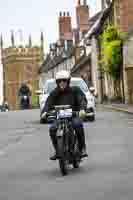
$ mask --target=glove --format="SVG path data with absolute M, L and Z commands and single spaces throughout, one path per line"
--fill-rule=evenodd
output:
M 79 115 L 80 118 L 83 119 L 86 117 L 86 113 L 85 110 L 80 110 Z
M 44 119 L 46 119 L 46 116 L 47 112 L 45 112 L 41 114 L 41 118 Z

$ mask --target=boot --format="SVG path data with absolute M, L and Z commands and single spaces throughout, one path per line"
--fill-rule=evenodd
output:
M 82 148 L 82 150 L 80 152 L 80 156 L 81 158 L 86 157 L 88 157 L 88 155 L 86 151 L 86 148 Z
M 57 158 L 57 156 L 56 151 L 50 158 L 50 160 L 56 160 Z
M 80 129 L 77 135 L 78 140 L 78 144 L 80 155 L 81 158 L 85 157 L 89 156 L 88 155 L 86 151 L 85 138 L 85 137 L 83 129 Z

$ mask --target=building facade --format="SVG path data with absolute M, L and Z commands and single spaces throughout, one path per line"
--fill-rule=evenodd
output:
M 131 0 L 114 0 L 114 22 L 115 24 L 121 31 L 126 32 L 128 33 L 128 37 L 126 41 L 124 42 L 123 51 L 123 70 L 124 92 L 124 97 L 125 103 L 129 103 L 133 104 L 133 58 L 133 35 L 133 1 Z
M 26 46 L 16 46 L 15 43 L 15 39 L 12 32 L 11 39 L 11 43 L 12 45 L 7 48 L 4 48 L 2 44 L 1 47 L 1 51 L 3 68 L 4 82 L 4 89 L 3 87 L 4 93 L 4 100 L 8 101 L 11 110 L 14 110 L 19 109 L 19 101 L 18 92 L 23 82 L 24 83 L 30 88 L 32 95 L 33 99 L 35 94 L 34 92 L 38 87 L 38 69 L 41 64 L 43 61 L 43 36 L 41 32 L 41 45 L 39 46 L 32 46 L 31 36 L 30 38 L 29 36 L 29 44 Z M 3 42 L 0 43 L 3 44 Z

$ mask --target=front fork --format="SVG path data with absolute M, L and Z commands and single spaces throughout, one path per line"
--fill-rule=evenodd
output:
M 67 157 L 68 154 L 73 154 L 75 150 L 75 140 L 76 140 L 75 136 L 74 131 L 71 124 L 68 124 L 68 121 L 66 125 L 66 123 L 64 123 L 60 125 L 59 126 L 57 130 L 57 139 L 58 141 L 62 141 L 62 155 L 63 155 Z M 57 148 L 59 149 L 58 152 L 59 153 L 61 153 L 61 146 Z M 59 145 L 61 145 L 60 143 Z

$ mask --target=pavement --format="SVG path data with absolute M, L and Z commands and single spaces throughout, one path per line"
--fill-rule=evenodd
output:
M 133 114 L 133 104 L 129 104 L 115 103 L 104 104 L 106 103 L 99 105 L 105 108 L 113 110 L 118 111 L 124 112 L 129 114 Z

